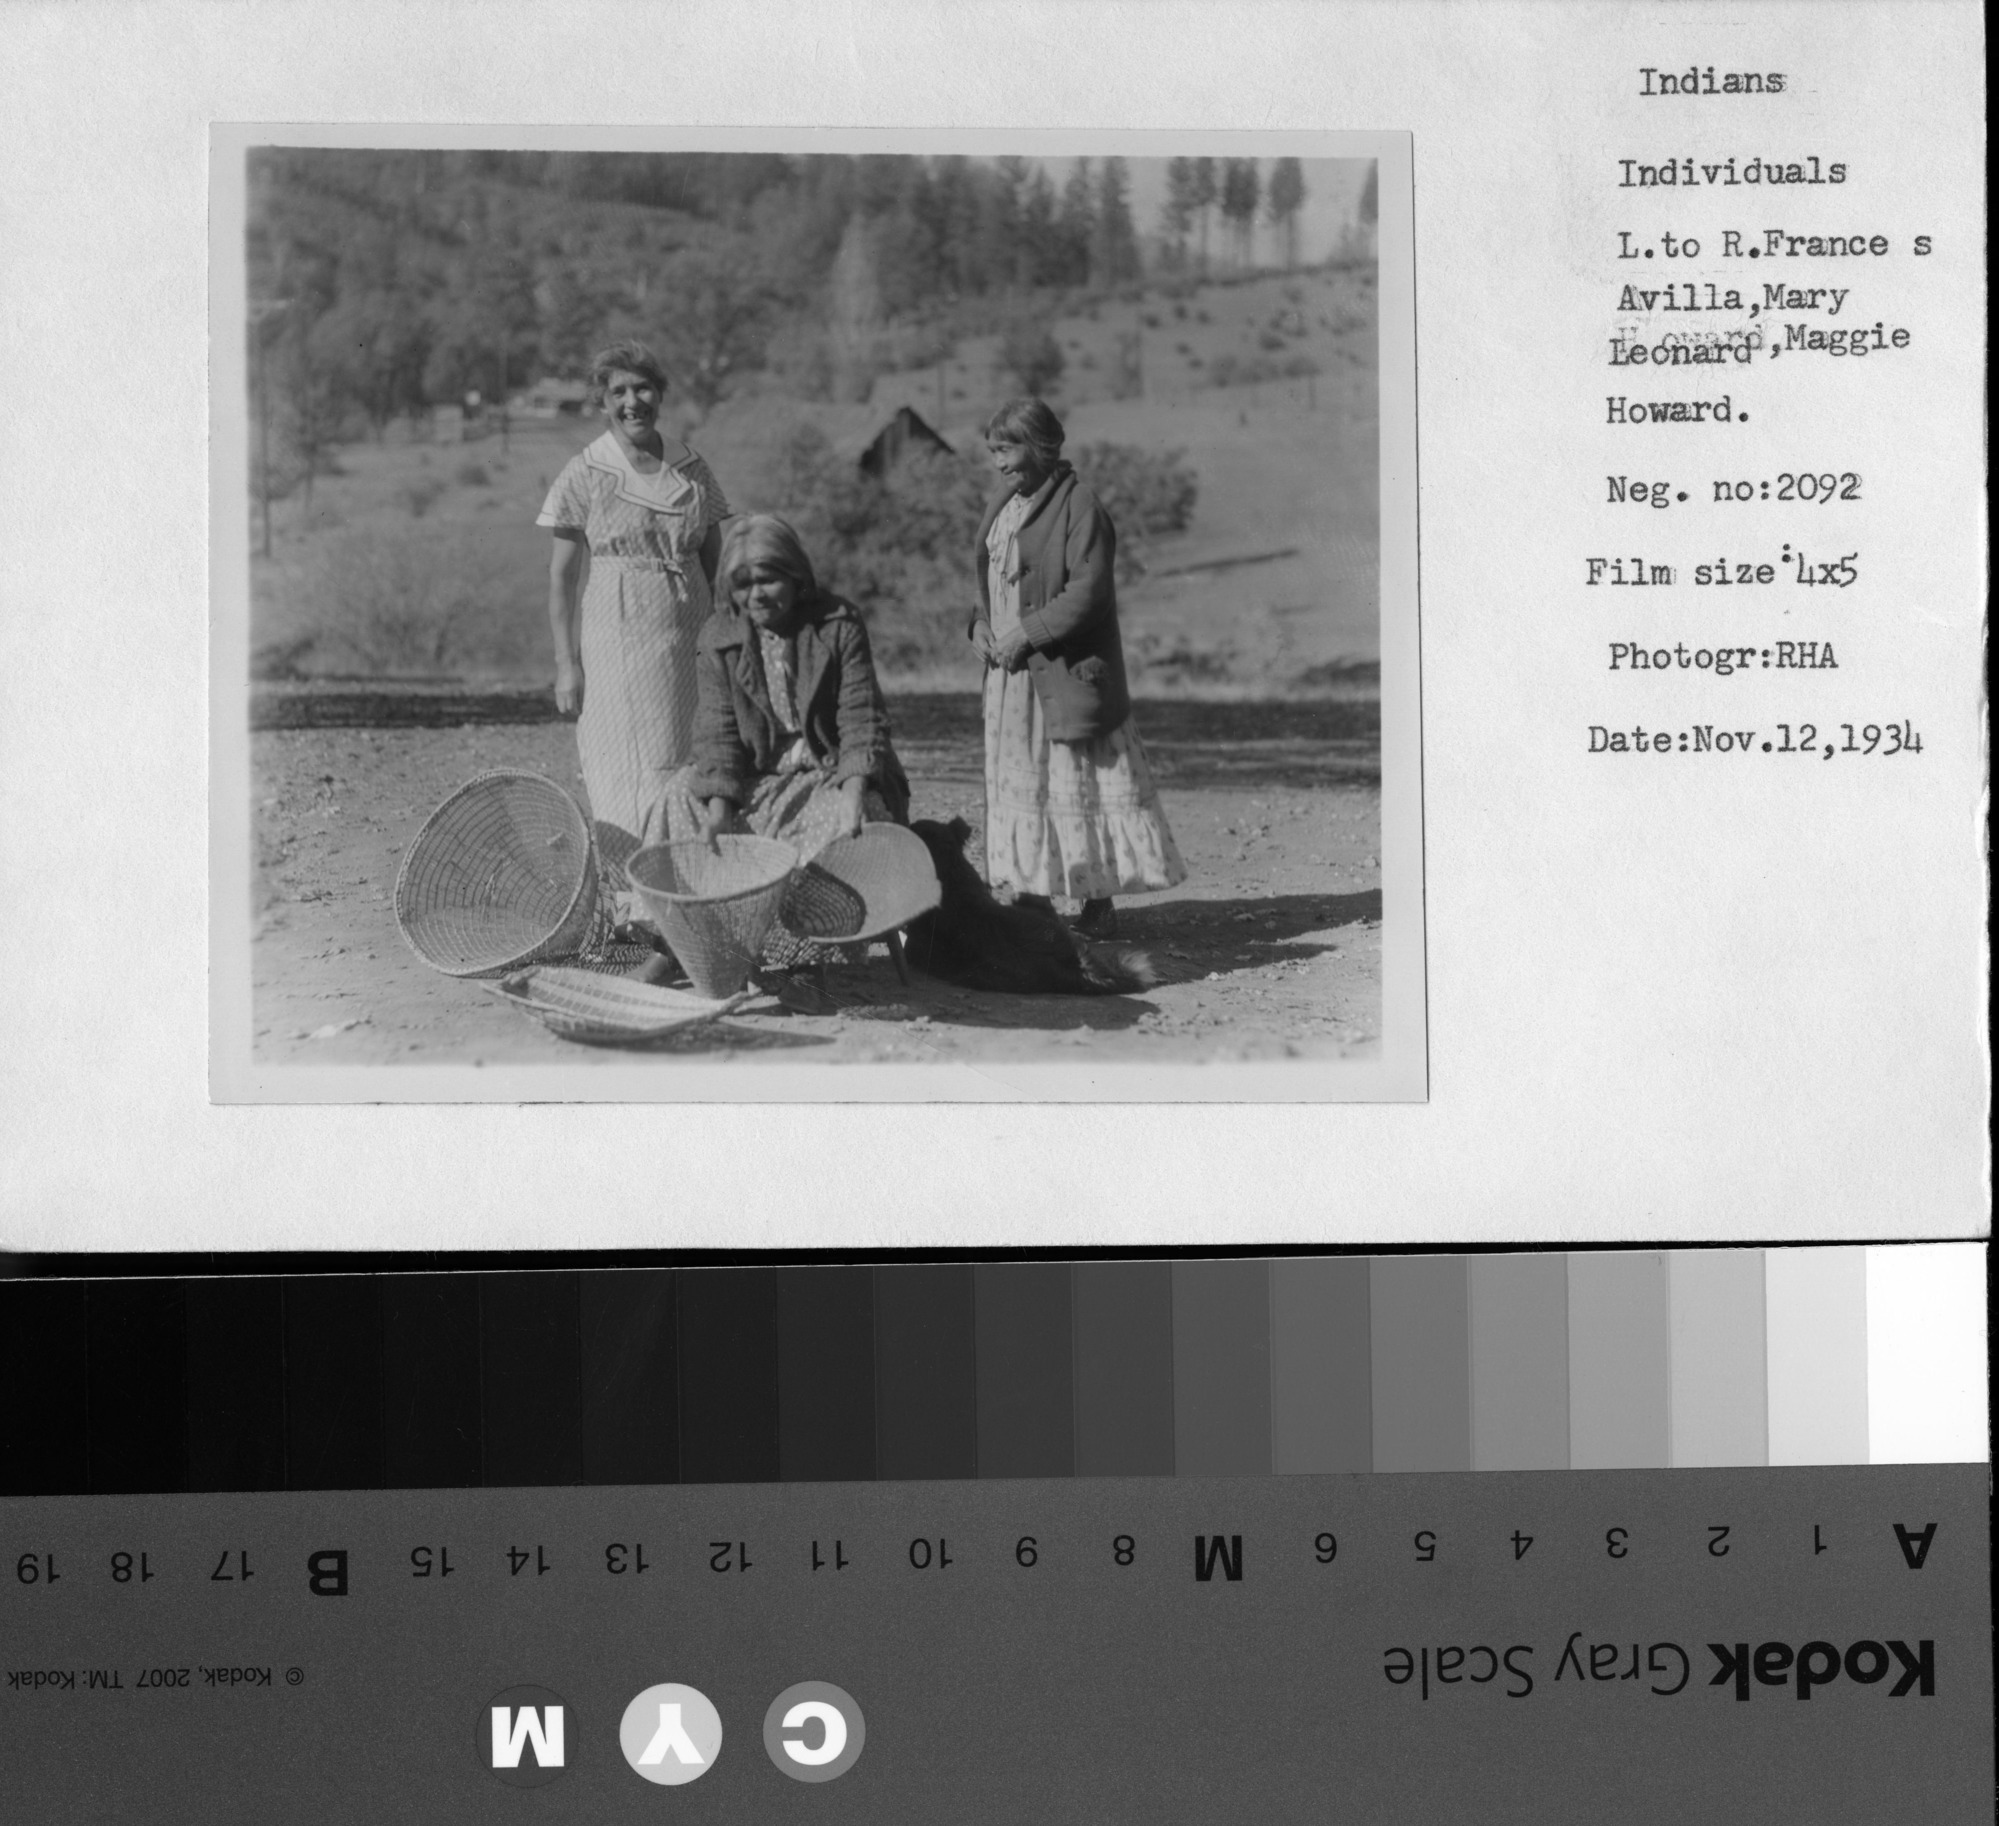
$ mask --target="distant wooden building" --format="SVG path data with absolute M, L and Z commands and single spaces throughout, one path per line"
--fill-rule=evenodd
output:
M 510 409 L 524 416 L 540 419 L 551 419 L 564 415 L 581 415 L 590 402 L 590 389 L 586 383 L 545 377 L 516 397 Z
M 914 449 L 930 448 L 950 456 L 956 454 L 952 445 L 911 406 L 904 404 L 860 447 L 855 459 L 862 472 L 877 479 L 883 479 Z

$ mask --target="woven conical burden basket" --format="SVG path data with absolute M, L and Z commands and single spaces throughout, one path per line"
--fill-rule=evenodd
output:
M 402 863 L 395 889 L 395 913 L 403 936 L 422 961 L 445 974 L 460 977 L 487 975 L 579 951 L 588 936 L 597 901 L 597 872 L 588 824 L 573 798 L 553 782 L 533 773 L 498 771 L 479 776 L 453 794 L 426 821 Z
M 713 846 L 698 838 L 640 849 L 626 864 L 626 872 L 699 994 L 718 999 L 736 994 L 744 985 L 759 956 L 799 859 L 791 846 L 777 840 L 745 835 L 722 835 Z

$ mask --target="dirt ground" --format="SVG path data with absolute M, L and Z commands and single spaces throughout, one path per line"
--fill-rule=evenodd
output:
M 505 701 L 262 698 L 252 748 L 254 820 L 253 1051 L 263 1064 L 590 1063 L 695 1055 L 717 1063 L 1059 1059 L 1152 1062 L 1375 1057 L 1381 1028 L 1381 899 L 1377 709 L 1371 693 L 1306 702 L 1150 702 L 1137 713 L 1190 878 L 1175 890 L 1122 900 L 1123 944 L 1149 952 L 1161 981 L 1128 997 L 1004 996 L 966 992 L 914 973 L 905 988 L 883 949 L 828 970 L 829 1009 L 803 1013 L 768 995 L 729 1019 L 647 1048 L 597 1048 L 560 1040 L 477 984 L 443 977 L 421 964 L 400 938 L 391 903 L 399 861 L 431 808 L 472 775 L 497 766 L 539 770 L 580 794 L 572 728 L 552 721 L 461 721 L 513 715 Z M 983 819 L 977 701 L 966 693 L 892 699 L 897 744 L 915 787 L 914 817 Z

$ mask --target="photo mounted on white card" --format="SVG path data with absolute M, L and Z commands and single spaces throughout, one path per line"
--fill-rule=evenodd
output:
M 218 1102 L 947 1100 L 1422 1101 L 1427 1085 L 1417 572 L 1412 140 L 1402 133 L 920 132 L 243 125 L 211 129 L 211 1094 Z

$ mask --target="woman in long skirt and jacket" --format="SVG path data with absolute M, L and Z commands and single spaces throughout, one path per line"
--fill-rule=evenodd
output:
M 1045 401 L 1027 396 L 1003 404 L 985 427 L 989 454 L 1002 483 L 984 514 L 976 554 L 981 600 L 968 634 L 987 662 L 984 701 L 987 864 L 989 885 L 1044 904 L 1062 895 L 1082 902 L 1075 928 L 1087 938 L 1116 936 L 1116 895 L 1164 889 L 1185 880 L 1186 871 L 1165 817 L 1131 713 L 1115 594 L 1116 529 L 1101 502 L 1061 456 L 1064 427 Z

